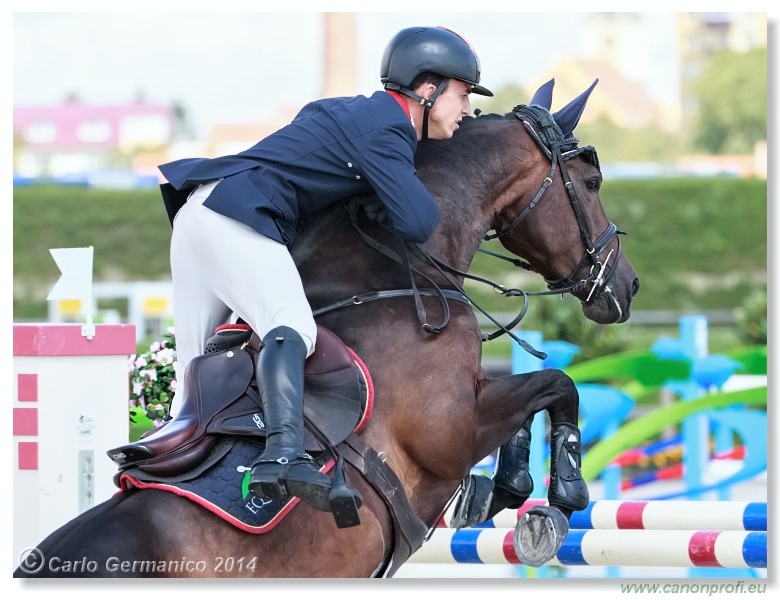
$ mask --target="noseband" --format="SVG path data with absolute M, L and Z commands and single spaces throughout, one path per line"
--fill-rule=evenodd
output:
M 571 274 L 554 280 L 545 279 L 548 289 L 556 293 L 577 292 L 589 284 L 593 284 L 586 301 L 590 300 L 594 293 L 605 286 L 615 271 L 622 254 L 621 243 L 618 236 L 617 255 L 609 267 L 612 249 L 603 262 L 599 260 L 600 253 L 620 234 L 625 233 L 618 230 L 615 224 L 610 223 L 607 228 L 594 242 L 586 220 L 583 214 L 579 197 L 566 168 L 566 161 L 582 154 L 586 154 L 586 159 L 600 169 L 597 155 L 593 146 L 577 147 L 578 139 L 574 137 L 566 138 L 548 110 L 536 105 L 519 105 L 512 112 L 519 119 L 534 140 L 544 152 L 550 161 L 550 170 L 537 193 L 525 209 L 506 227 L 499 232 L 485 236 L 485 241 L 502 237 L 510 233 L 530 214 L 554 180 L 556 170 L 560 168 L 561 176 L 577 221 L 586 252 Z M 579 280 L 575 279 L 576 274 L 589 263 L 591 267 L 586 277 Z

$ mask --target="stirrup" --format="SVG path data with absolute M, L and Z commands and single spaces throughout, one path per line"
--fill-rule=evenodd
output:
M 306 453 L 302 453 L 293 458 L 283 456 L 273 459 L 259 457 L 251 465 L 249 488 L 256 496 L 282 501 L 286 501 L 295 494 L 291 493 L 286 484 L 286 476 L 290 467 L 301 463 L 311 464 L 315 469 L 311 456 Z M 255 469 L 260 466 L 271 466 L 269 472 L 259 475 Z

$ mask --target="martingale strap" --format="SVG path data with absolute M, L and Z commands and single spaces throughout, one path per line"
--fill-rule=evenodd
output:
M 447 298 L 449 297 L 469 304 L 469 300 L 461 293 L 441 289 L 432 279 L 410 264 L 406 244 L 402 242 L 401 247 L 402 254 L 400 255 L 362 231 L 357 222 L 358 206 L 351 202 L 347 207 L 349 212 L 352 226 L 366 244 L 398 263 L 404 265 L 409 274 L 411 290 L 391 290 L 383 292 L 378 292 L 381 296 L 372 296 L 372 291 L 363 296 L 373 299 L 403 296 L 413 296 L 419 320 L 423 329 L 430 333 L 439 333 L 448 325 L 450 313 Z M 439 325 L 432 325 L 428 322 L 426 310 L 421 298 L 423 295 L 436 297 L 439 301 L 444 315 Z M 359 303 L 354 301 L 356 295 L 314 312 L 315 317 L 324 312 Z M 427 280 L 431 288 L 422 293 L 418 288 L 415 279 L 415 275 L 420 276 Z
M 442 289 L 429 277 L 410 265 L 407 246 L 403 245 L 403 258 L 386 246 L 362 231 L 357 222 L 357 205 L 351 202 L 347 207 L 353 227 L 366 244 L 393 260 L 407 267 L 411 282 L 411 289 L 401 290 L 389 290 L 369 292 L 346 299 L 314 311 L 314 316 L 337 309 L 375 299 L 408 296 L 414 297 L 419 319 L 424 329 L 430 333 L 439 333 L 449 321 L 449 307 L 446 299 L 454 299 L 478 310 L 499 328 L 496 332 L 482 336 L 482 342 L 492 340 L 501 335 L 507 334 L 525 350 L 541 360 L 547 359 L 547 354 L 537 350 L 510 331 L 523 319 L 528 307 L 528 294 L 522 290 L 510 289 L 480 277 L 457 270 L 427 253 L 418 243 L 408 245 L 437 270 L 454 289 Z M 447 274 L 447 272 L 490 285 L 505 296 L 523 296 L 523 305 L 518 314 L 508 325 L 502 325 L 468 295 L 460 284 Z M 420 296 L 436 296 L 442 303 L 445 316 L 442 323 L 436 327 L 428 324 L 424 306 Z M 424 277 L 434 287 L 431 289 L 418 289 L 414 280 L 415 273 Z

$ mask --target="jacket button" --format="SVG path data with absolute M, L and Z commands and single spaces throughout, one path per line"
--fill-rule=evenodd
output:
M 350 169 L 353 166 L 351 162 L 349 162 L 348 161 L 347 165 Z
M 362 178 L 361 177 L 360 175 L 356 175 L 356 179 L 358 180 Z

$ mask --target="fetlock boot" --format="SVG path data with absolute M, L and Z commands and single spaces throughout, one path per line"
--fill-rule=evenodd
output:
M 568 516 L 574 511 L 584 510 L 587 506 L 589 501 L 589 493 L 581 472 L 581 437 L 579 428 L 569 423 L 552 423 L 551 428 L 551 438 L 550 443 L 551 457 L 550 480 L 548 495 L 549 505 L 558 507 Z
M 270 331 L 263 339 L 263 347 L 259 353 L 257 365 L 257 382 L 266 424 L 266 448 L 252 466 L 249 488 L 255 495 L 276 500 L 285 500 L 292 496 L 296 496 L 306 503 L 318 510 L 330 512 L 329 496 L 332 485 L 331 478 L 320 472 L 310 456 L 303 449 L 304 432 L 303 409 L 304 368 L 307 351 L 304 341 L 298 333 L 291 328 L 280 326 Z
M 533 491 L 534 486 L 530 471 L 529 461 L 531 440 L 531 424 L 534 418 L 530 418 L 523 425 L 519 432 L 507 442 L 500 447 L 498 463 L 494 476 L 495 494 L 503 493 L 506 497 L 506 508 L 519 508 L 530 496 Z

